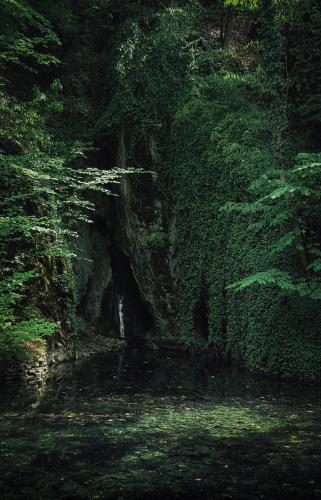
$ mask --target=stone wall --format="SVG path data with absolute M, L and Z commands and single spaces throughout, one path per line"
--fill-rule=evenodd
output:
M 47 351 L 44 343 L 37 341 L 27 343 L 29 352 L 25 358 L 12 360 L 6 368 L 4 376 L 6 384 L 8 388 L 17 387 L 23 397 L 41 391 L 45 384 L 47 379 L 50 366 L 75 358 L 74 346 L 71 343 L 65 346 L 57 342 L 50 351 Z

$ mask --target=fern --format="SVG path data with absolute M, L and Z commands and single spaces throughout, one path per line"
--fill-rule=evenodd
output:
M 291 276 L 288 272 L 273 268 L 266 271 L 248 276 L 236 283 L 232 284 L 229 288 L 233 290 L 241 290 L 252 285 L 273 285 L 285 290 L 297 293 L 301 296 L 307 296 L 318 301 L 321 297 L 321 257 L 320 243 L 314 229 L 314 225 L 318 223 L 320 214 L 321 194 L 321 164 L 318 160 L 321 154 L 302 153 L 297 156 L 297 164 L 287 172 L 281 171 L 273 171 L 269 175 L 265 174 L 259 179 L 251 184 L 249 191 L 256 197 L 252 202 L 240 203 L 229 203 L 220 209 L 228 213 L 237 212 L 249 218 L 259 219 L 248 223 L 248 228 L 258 232 L 277 228 L 279 236 L 269 247 L 267 251 L 271 257 L 285 255 L 291 250 L 301 261 L 301 270 L 299 276 Z

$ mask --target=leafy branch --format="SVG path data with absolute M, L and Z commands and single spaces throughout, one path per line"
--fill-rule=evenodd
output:
M 300 272 L 295 276 L 286 271 L 274 268 L 248 276 L 228 287 L 233 290 L 242 290 L 253 285 L 274 285 L 284 290 L 297 293 L 301 296 L 307 296 L 313 299 L 321 300 L 321 251 L 317 223 L 321 214 L 321 154 L 314 153 L 300 153 L 297 158 L 297 165 L 288 171 L 274 171 L 270 175 L 266 174 L 251 184 L 249 191 L 254 196 L 254 200 L 246 203 L 227 203 L 222 210 L 228 213 L 236 212 L 252 219 L 248 226 L 251 231 L 273 230 L 278 227 L 278 236 L 269 247 L 267 251 L 271 258 L 282 255 L 287 256 L 289 251 L 294 253 L 301 261 Z

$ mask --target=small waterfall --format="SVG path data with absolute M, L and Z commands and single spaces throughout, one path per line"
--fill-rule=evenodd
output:
M 119 326 L 120 338 L 125 338 L 125 326 L 124 321 L 123 304 L 124 306 L 123 299 L 123 295 L 120 295 L 118 299 L 118 306 L 119 322 Z

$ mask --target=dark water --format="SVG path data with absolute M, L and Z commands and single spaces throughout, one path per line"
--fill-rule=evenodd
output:
M 321 498 L 321 409 L 320 388 L 274 381 L 240 370 L 212 365 L 203 358 L 193 358 L 176 354 L 131 352 L 98 358 L 78 365 L 64 365 L 53 373 L 46 389 L 34 404 L 26 404 L 22 395 L 17 399 L 7 399 L 0 414 L 0 499 L 154 499 L 186 498 L 207 499 L 239 498 L 246 499 L 298 499 Z

